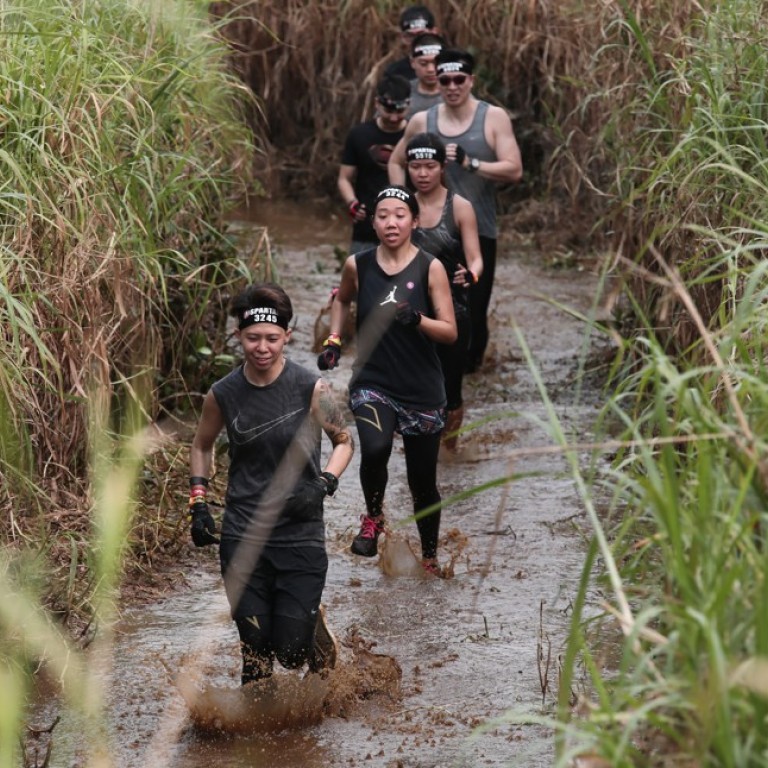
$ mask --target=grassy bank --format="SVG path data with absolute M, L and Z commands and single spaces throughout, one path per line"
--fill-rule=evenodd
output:
M 90 675 L 70 646 L 69 633 L 88 639 L 99 622 L 109 624 L 109 605 L 127 551 L 150 552 L 179 513 L 171 507 L 142 529 L 140 545 L 132 524 L 140 486 L 140 447 L 133 436 L 166 405 L 177 405 L 204 384 L 210 357 L 203 348 L 209 328 L 221 321 L 219 296 L 254 266 L 240 263 L 220 232 L 228 199 L 241 199 L 249 177 L 254 140 L 242 117 L 252 98 L 232 72 L 202 8 L 182 3 L 143 5 L 130 2 L 16 2 L 5 3 L 0 11 L 0 137 L 0 251 L 0 509 L 4 547 L 0 559 L 2 594 L 0 649 L 4 695 L 0 715 L 0 765 L 15 765 L 21 708 L 34 660 L 44 655 L 75 701 L 98 712 L 96 700 L 88 693 Z
M 624 323 L 613 330 L 621 349 L 604 418 L 612 437 L 624 442 L 603 485 L 612 502 L 607 516 L 597 521 L 596 551 L 608 567 L 600 585 L 609 613 L 601 620 L 577 616 L 561 698 L 561 766 L 578 754 L 591 755 L 595 766 L 761 766 L 768 755 L 768 623 L 765 534 L 768 487 L 765 430 L 768 389 L 765 367 L 766 290 L 766 139 L 768 124 L 761 11 L 751 3 L 709 4 L 700 18 L 667 30 L 668 40 L 661 47 L 647 18 L 627 13 L 623 27 L 636 55 L 627 62 L 630 109 L 608 121 L 607 129 L 624 138 L 612 151 L 617 163 L 616 206 L 611 217 L 617 231 L 615 271 L 624 279 L 629 309 Z M 575 719 L 567 701 L 572 686 L 584 694 Z M 585 572 L 584 593 L 593 576 Z

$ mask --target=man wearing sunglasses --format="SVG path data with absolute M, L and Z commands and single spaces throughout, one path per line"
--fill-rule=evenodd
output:
M 371 222 L 374 201 L 379 191 L 388 184 L 388 161 L 394 147 L 402 137 L 404 132 L 411 88 L 410 82 L 401 76 L 384 76 L 377 85 L 374 117 L 353 127 L 347 136 L 343 150 L 337 181 L 337 188 L 344 202 L 352 222 L 352 234 L 349 253 L 353 254 L 380 243 Z
M 510 118 L 505 110 L 478 99 L 472 94 L 474 57 L 466 51 L 443 48 L 435 59 L 439 87 L 443 101 L 424 112 L 416 113 L 409 121 L 403 137 L 394 150 L 389 161 L 389 182 L 402 185 L 406 177 L 406 146 L 414 135 L 426 132 L 436 134 L 446 146 L 446 183 L 449 188 L 471 202 L 476 212 L 483 263 L 483 272 L 478 284 L 472 287 L 470 295 L 471 339 L 466 372 L 474 372 L 481 366 L 489 338 L 487 318 L 495 271 L 497 238 L 496 207 L 495 193 L 497 184 L 516 182 L 522 178 L 522 160 Z

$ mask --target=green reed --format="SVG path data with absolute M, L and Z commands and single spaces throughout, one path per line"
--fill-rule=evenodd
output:
M 607 515 L 593 522 L 601 555 L 607 541 L 620 575 L 620 586 L 611 570 L 600 582 L 608 612 L 598 621 L 586 607 L 571 631 L 567 681 L 584 680 L 579 716 L 572 715 L 562 694 L 559 766 L 581 753 L 596 753 L 613 765 L 764 766 L 768 749 L 768 678 L 765 673 L 768 636 L 765 541 L 768 470 L 765 460 L 768 383 L 764 350 L 768 292 L 765 266 L 768 104 L 759 8 L 750 3 L 732 2 L 708 7 L 709 14 L 680 31 L 678 48 L 685 56 L 650 57 L 656 44 L 627 8 L 626 28 L 638 43 L 638 80 L 627 85 L 634 95 L 630 110 L 617 117 L 637 138 L 618 147 L 617 219 L 628 225 L 621 263 L 633 320 L 622 328 L 622 358 L 603 417 L 621 448 L 602 484 L 611 503 Z M 585 569 L 581 591 L 595 577 Z M 603 662 L 613 651 L 618 653 L 617 663 Z
M 0 674 L 6 694 L 0 704 L 0 764 L 17 765 L 25 715 L 20 707 L 28 693 L 32 672 L 43 658 L 46 674 L 61 685 L 65 701 L 84 712 L 98 732 L 101 710 L 96 674 L 100 643 L 108 643 L 115 593 L 128 553 L 153 544 L 133 538 L 139 504 L 139 470 L 145 454 L 141 428 L 158 415 L 169 393 L 177 406 L 206 379 L 206 360 L 198 354 L 200 325 L 223 323 L 223 292 L 233 283 L 249 279 L 261 266 L 235 257 L 233 245 L 223 233 L 228 202 L 241 200 L 249 187 L 253 137 L 242 116 L 253 107 L 251 95 L 231 71 L 226 50 L 208 21 L 205 4 L 12 0 L 0 6 L 0 168 L 0 513 L 3 519 L 0 582 L 4 598 L 0 614 Z M 95 638 L 88 665 L 79 650 Z

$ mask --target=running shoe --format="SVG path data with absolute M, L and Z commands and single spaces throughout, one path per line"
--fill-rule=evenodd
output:
M 426 573 L 434 576 L 442 579 L 442 571 L 440 567 L 436 558 L 423 558 L 421 562 L 422 567 Z
M 351 553 L 366 557 L 374 557 L 377 553 L 377 541 L 384 528 L 384 521 L 383 516 L 372 517 L 367 515 L 362 515 L 361 518 L 362 523 L 360 531 L 353 541 L 351 547 Z
M 318 673 L 335 668 L 338 660 L 338 642 L 335 636 L 327 625 L 324 606 L 320 605 L 318 611 L 313 640 L 313 644 L 308 661 L 309 671 Z

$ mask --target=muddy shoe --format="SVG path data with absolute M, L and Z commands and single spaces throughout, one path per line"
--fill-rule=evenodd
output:
M 364 514 L 361 518 L 362 523 L 360 531 L 353 541 L 351 547 L 351 553 L 365 557 L 374 557 L 377 553 L 377 546 L 378 538 L 384 528 L 384 521 L 383 516 L 371 517 Z
M 441 578 L 444 576 L 436 558 L 422 558 L 421 565 L 425 573 L 425 574 Z
M 309 671 L 318 673 L 335 668 L 338 657 L 338 641 L 327 625 L 324 606 L 320 605 L 318 611 L 312 647 L 308 661 Z

